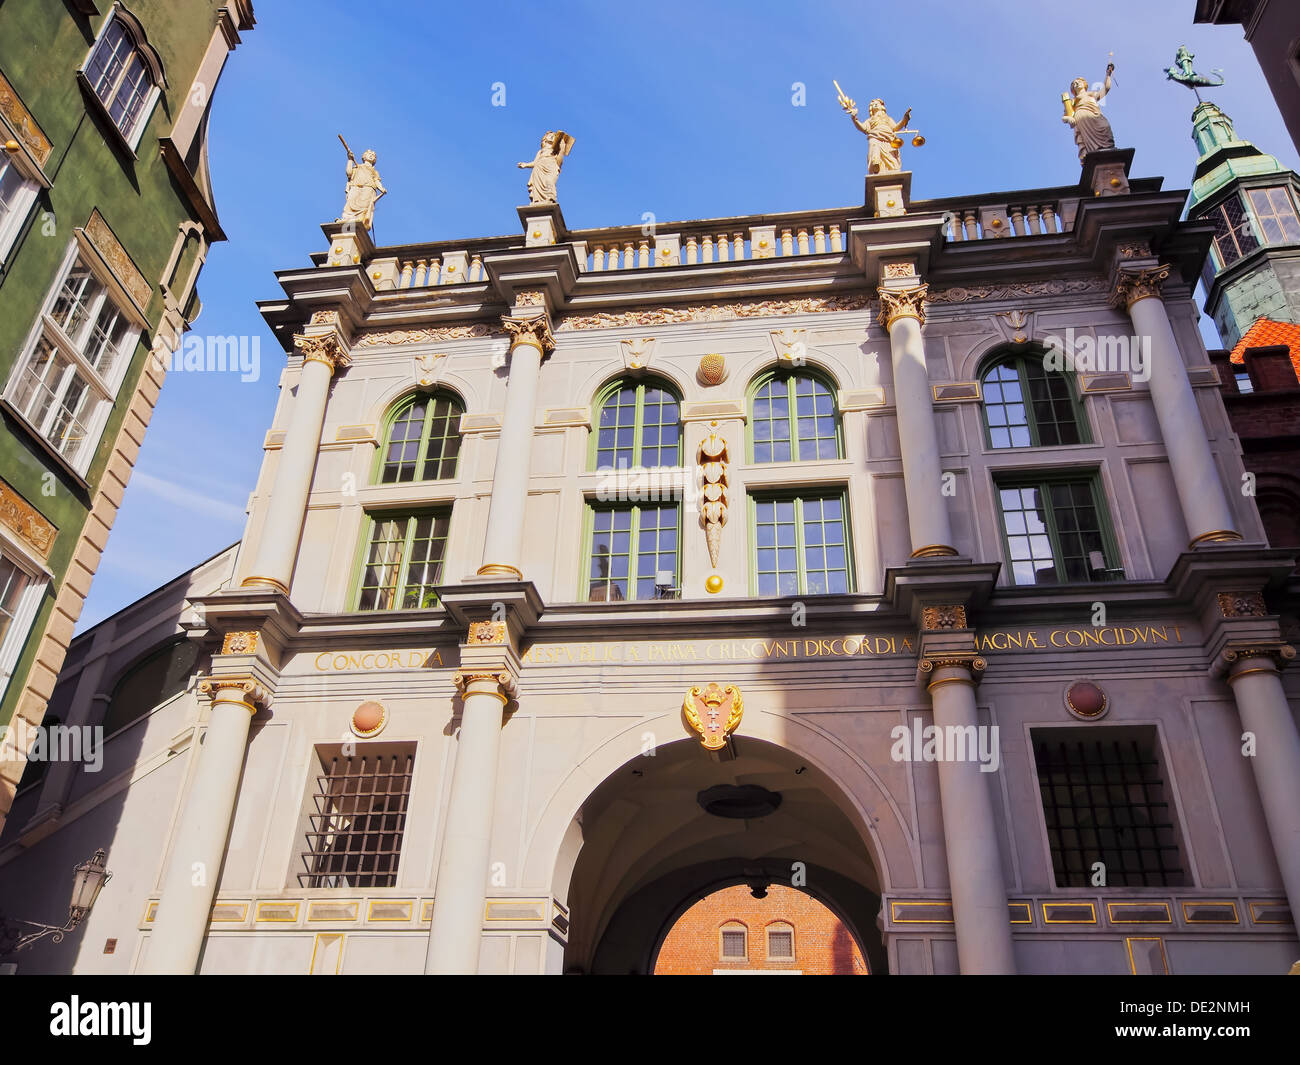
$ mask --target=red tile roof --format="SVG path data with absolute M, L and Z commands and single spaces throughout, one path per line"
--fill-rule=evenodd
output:
M 1300 324 L 1279 322 L 1261 317 L 1245 333 L 1230 353 L 1231 362 L 1240 364 L 1244 363 L 1244 353 L 1247 348 L 1283 345 L 1290 347 L 1293 364 L 1300 376 Z

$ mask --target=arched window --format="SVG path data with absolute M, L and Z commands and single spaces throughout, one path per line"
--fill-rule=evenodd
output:
M 116 684 L 111 697 L 108 710 L 102 723 L 105 736 L 110 735 L 141 717 L 186 688 L 198 659 L 198 645 L 189 640 L 184 639 L 169 644 L 150 654 L 128 669 Z
M 730 921 L 720 927 L 720 959 L 726 961 L 738 961 L 747 960 L 748 956 L 747 941 L 747 929 L 741 922 Z
M 751 453 L 753 463 L 764 463 L 837 459 L 843 457 L 842 439 L 834 392 L 829 382 L 809 370 L 779 368 L 760 375 L 753 386 L 751 405 Z
M 1048 447 L 1089 442 L 1086 420 L 1065 374 L 1045 369 L 1041 357 L 1007 354 L 997 358 L 987 365 L 981 377 L 984 414 L 988 443 L 991 448 Z
M 455 478 L 461 441 L 460 424 L 463 408 L 456 397 L 444 391 L 432 393 L 418 393 L 400 402 L 390 416 L 381 452 L 377 480 L 381 483 L 400 483 Z
M 676 466 L 680 463 L 680 400 L 664 383 L 654 380 L 637 381 L 624 379 L 613 382 L 599 393 L 595 404 L 596 422 L 590 466 L 594 470 L 630 467 Z
M 118 4 L 107 20 L 91 50 L 80 73 L 114 125 L 131 148 L 135 149 L 161 86 L 165 82 L 161 62 L 155 49 L 148 43 L 139 21 Z
M 775 922 L 767 927 L 767 960 L 772 961 L 792 961 L 795 957 L 794 932 L 793 926 L 786 922 Z

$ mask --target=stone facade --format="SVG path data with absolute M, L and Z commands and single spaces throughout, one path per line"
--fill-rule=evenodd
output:
M 569 232 L 557 206 L 520 208 L 524 236 L 374 249 L 367 233 L 324 226 L 330 250 L 278 276 L 285 293 L 262 308 L 289 357 L 245 536 L 234 552 L 80 638 L 59 689 L 64 722 L 94 725 L 148 652 L 182 636 L 200 650 L 189 685 L 118 719 L 100 772 L 53 772 L 20 795 L 0 846 L 0 894 L 9 912 L 40 912 L 43 888 L 86 849 L 104 845 L 114 877 L 81 931 L 22 958 L 24 969 L 90 972 L 652 972 L 661 930 L 708 886 L 753 880 L 807 887 L 852 925 L 873 973 L 1284 972 L 1300 951 L 1289 906 L 1300 905 L 1300 755 L 1278 614 L 1293 556 L 1267 545 L 1253 500 L 1235 490 L 1245 470 L 1191 303 L 1206 243 L 1180 223 L 1183 195 L 1135 177 L 1127 193 L 1096 198 L 1090 184 L 960 200 L 907 202 L 905 183 L 872 194 L 893 207 L 698 221 L 647 237 L 634 228 Z M 1132 337 L 1143 364 L 1082 363 L 1036 392 L 1033 434 L 998 443 L 996 410 L 1021 426 L 1009 375 L 1038 373 L 1052 340 L 1072 331 L 1115 359 Z M 1016 528 L 1062 485 L 1051 537 Z M 1124 790 L 1091 794 L 1087 772 L 1129 773 Z M 637 535 L 619 540 L 609 510 L 636 506 Z M 619 407 L 630 413 L 630 468 L 619 471 Z M 1106 842 L 1073 833 L 1069 820 L 1106 829 Z M 1073 541 L 1068 520 L 1098 525 Z

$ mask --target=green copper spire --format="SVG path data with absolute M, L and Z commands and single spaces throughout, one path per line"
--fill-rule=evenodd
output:
M 1276 157 L 1262 152 L 1251 143 L 1237 137 L 1231 119 L 1212 102 L 1200 102 L 1192 114 L 1193 129 L 1192 137 L 1200 152 L 1188 204 L 1189 212 L 1194 212 L 1197 205 L 1231 182 L 1240 178 L 1272 173 L 1287 173 Z

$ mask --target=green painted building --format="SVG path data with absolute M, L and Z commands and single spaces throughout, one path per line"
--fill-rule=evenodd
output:
M 196 280 L 210 244 L 224 238 L 214 205 L 207 160 L 207 131 L 213 95 L 229 54 L 255 23 L 252 0 L 5 0 L 0 5 L 0 399 L 0 757 L 0 825 L 6 815 L 131 472 L 172 354 L 198 307 Z

